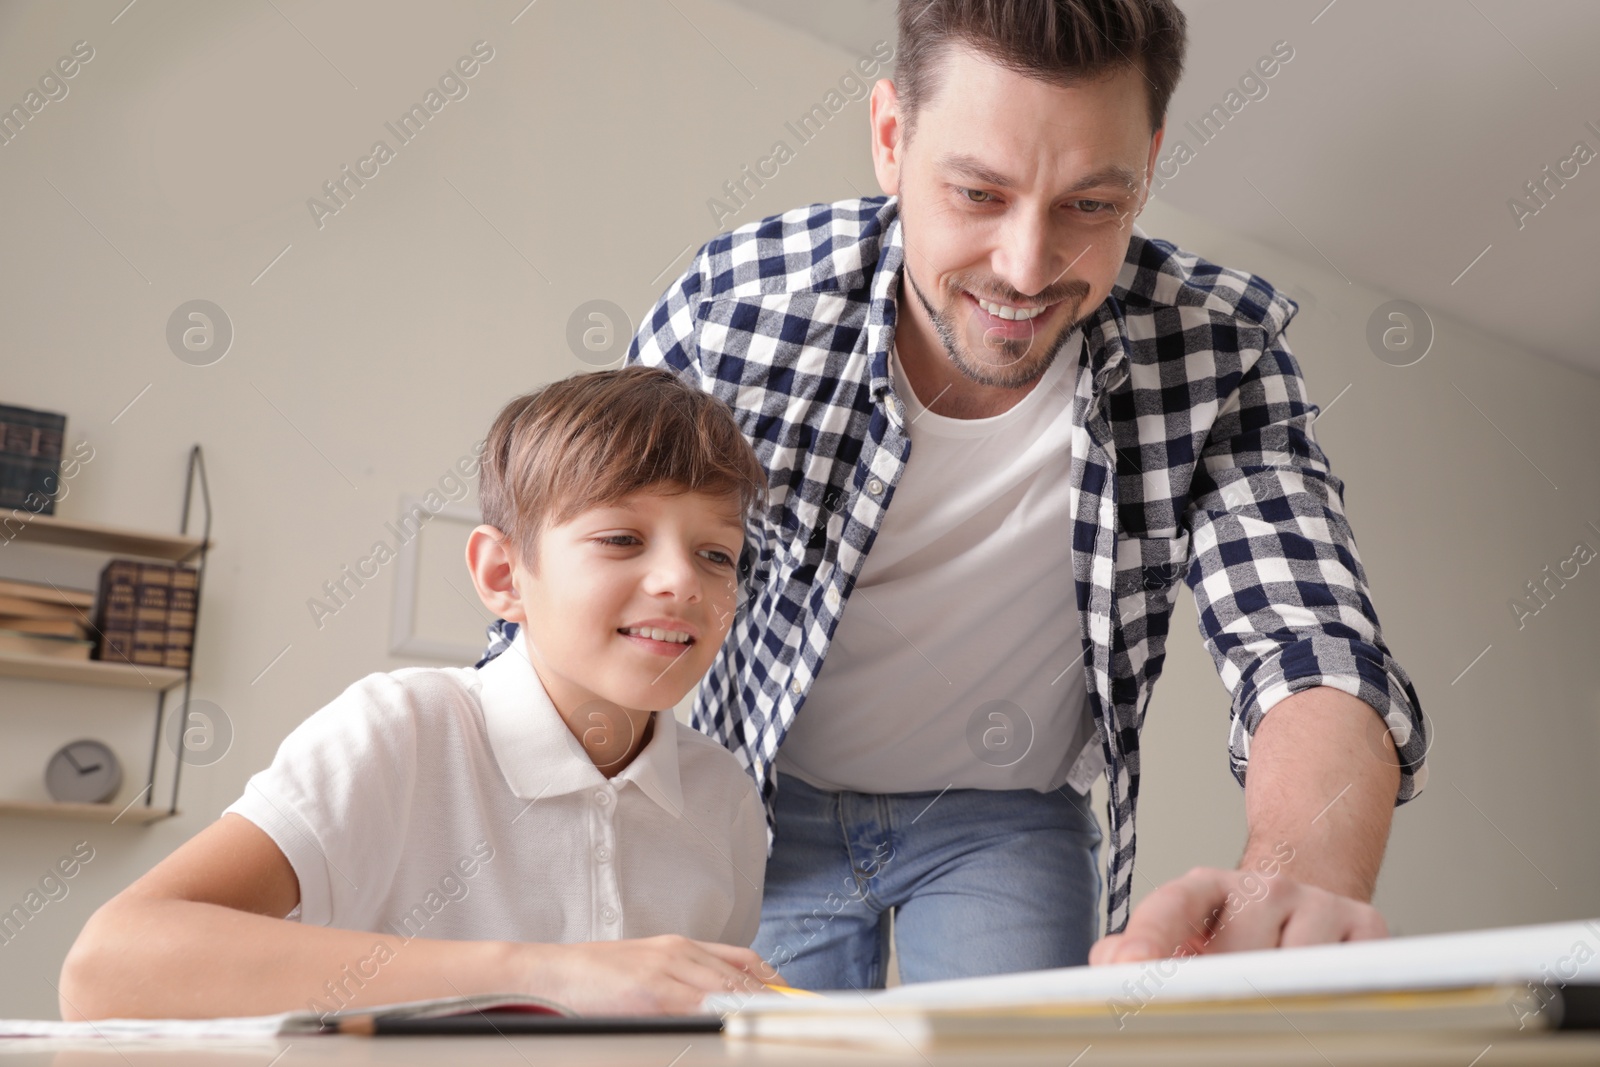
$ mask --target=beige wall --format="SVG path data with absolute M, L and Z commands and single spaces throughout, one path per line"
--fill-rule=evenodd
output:
M 318 629 L 305 602 L 382 537 L 403 496 L 434 487 L 511 393 L 585 368 L 566 348 L 567 319 L 582 302 L 607 298 L 642 316 L 691 249 L 719 230 L 804 203 L 876 192 L 866 147 L 866 103 L 851 102 L 813 142 L 800 147 L 783 126 L 821 101 L 856 58 L 710 0 L 581 4 L 489 5 L 214 6 L 143 1 L 116 18 L 121 1 L 105 5 L 7 5 L 0 16 L 0 102 L 9 102 L 82 38 L 96 55 L 0 156 L 6 254 L 0 262 L 0 400 L 63 411 L 96 453 L 60 509 L 71 518 L 175 529 L 187 446 L 206 446 L 216 518 L 194 694 L 223 708 L 237 733 L 225 759 L 185 770 L 181 817 L 146 828 L 0 818 L 0 906 L 19 901 L 56 859 L 87 840 L 96 857 L 0 954 L 0 1015 L 52 1015 L 59 962 L 89 912 L 218 815 L 295 724 L 360 674 L 405 664 L 388 653 L 393 565 Z M 1519 633 L 1506 604 L 1546 563 L 1557 564 L 1600 515 L 1599 432 L 1585 414 L 1600 403 L 1600 382 L 1440 323 L 1434 351 L 1417 367 L 1392 369 L 1366 351 L 1363 327 L 1382 294 L 1342 282 L 1308 249 L 1292 257 L 1249 245 L 1155 204 L 1143 225 L 1225 264 L 1256 270 L 1303 300 L 1291 338 L 1319 403 L 1351 385 L 1316 431 L 1349 488 L 1348 505 L 1390 644 L 1412 674 L 1439 734 L 1430 789 L 1400 815 L 1379 899 L 1396 927 L 1419 931 L 1600 914 L 1600 889 L 1587 789 L 1600 693 L 1594 650 L 1600 575 L 1587 569 Z M 1185 592 L 1148 730 L 1140 873 L 1157 882 L 1198 863 L 1227 864 L 1242 844 L 1242 799 L 1225 766 L 1226 697 L 1198 641 Z M 108 738 L 141 784 L 152 708 L 147 698 L 0 680 L 0 797 L 40 799 L 43 761 L 70 734 Z M 469 88 L 319 230 L 305 204 L 480 39 L 496 50 Z M 209 368 L 180 363 L 163 338 L 168 314 L 194 297 L 220 303 L 237 330 L 231 352 Z M 717 225 L 705 202 L 782 137 L 797 151 L 747 208 Z M 0 548 L 0 574 L 45 573 L 59 581 L 91 582 L 98 560 Z M 1450 681 L 1488 644 L 1494 646 L 1457 685 Z M 1500 430 L 1560 487 L 1552 489 Z

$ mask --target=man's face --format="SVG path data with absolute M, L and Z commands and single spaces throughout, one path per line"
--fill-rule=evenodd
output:
M 1151 136 L 1143 77 L 1132 67 L 1066 89 L 1020 75 L 959 46 L 945 53 L 940 88 L 918 111 L 914 138 L 906 143 L 892 83 L 880 81 L 873 94 L 874 155 L 879 181 L 886 193 L 899 196 L 906 258 L 904 276 L 914 300 L 900 300 L 901 314 L 936 335 L 956 369 L 976 383 L 1004 388 L 1026 387 L 1044 373 L 1075 326 L 1093 315 L 1111 291 L 1129 244 L 1133 219 L 1142 208 L 1162 135 Z M 986 310 L 978 301 L 1006 306 Z

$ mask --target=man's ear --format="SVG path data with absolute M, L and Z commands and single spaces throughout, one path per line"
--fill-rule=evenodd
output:
M 897 92 L 893 82 L 888 79 L 880 79 L 873 87 L 869 104 L 869 116 L 873 162 L 876 178 L 885 195 L 897 195 L 900 191 L 901 172 L 904 150 Z
M 478 525 L 471 533 L 466 548 L 466 562 L 478 595 L 486 608 L 500 618 L 519 624 L 526 622 L 526 612 L 513 580 L 515 557 L 510 539 L 495 526 Z

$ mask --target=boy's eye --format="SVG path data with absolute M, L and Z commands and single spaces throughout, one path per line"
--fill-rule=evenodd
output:
M 619 535 L 609 535 L 597 539 L 600 543 L 610 545 L 623 546 L 629 543 L 638 543 L 638 539 L 634 536 L 630 534 L 621 534 Z
M 703 554 L 713 562 L 723 566 L 732 566 L 735 560 L 728 554 L 719 550 L 706 550 Z

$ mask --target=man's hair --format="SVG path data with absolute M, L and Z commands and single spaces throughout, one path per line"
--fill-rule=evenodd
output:
M 1147 89 L 1148 112 L 1152 133 L 1164 123 L 1167 106 L 1182 73 L 1186 43 L 1186 18 L 1172 0 L 899 0 L 895 83 L 907 140 L 913 132 L 917 110 L 935 97 L 942 80 L 944 57 L 952 45 L 966 45 L 991 61 L 1024 76 L 1067 87 L 1131 66 L 1141 73 Z
M 496 417 L 485 442 L 479 485 L 483 521 L 504 532 L 526 566 L 535 568 L 537 537 L 543 529 L 566 521 L 591 508 L 611 505 L 640 490 L 737 495 L 742 520 L 765 500 L 766 474 L 726 405 L 661 368 L 632 366 L 614 370 L 582 373 L 552 383 L 509 402 Z

